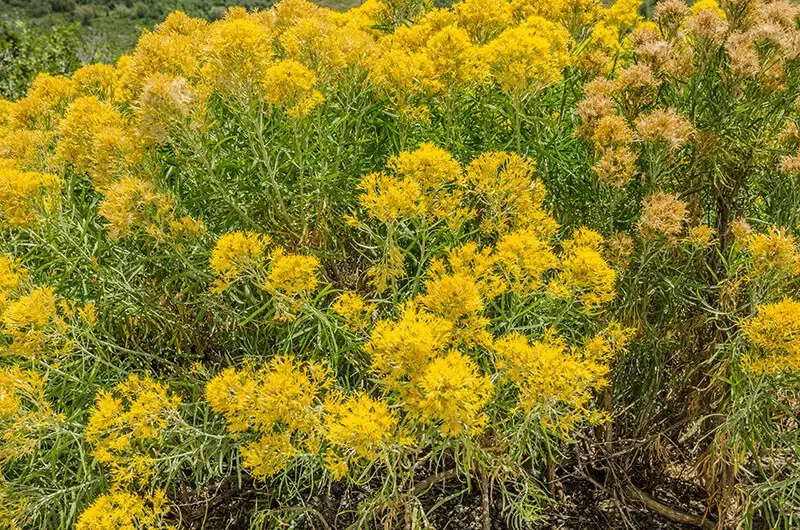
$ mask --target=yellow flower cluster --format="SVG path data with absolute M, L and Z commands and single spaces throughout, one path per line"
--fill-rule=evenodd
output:
M 800 251 L 798 251 L 798 244 L 795 237 L 785 231 L 771 226 L 766 234 L 752 234 L 746 239 L 747 249 L 752 261 L 753 274 L 757 276 L 768 273 L 785 274 L 800 274 Z
M 616 272 L 609 265 L 601 254 L 601 246 L 604 241 L 601 235 L 584 227 L 574 232 L 571 239 L 564 242 L 564 249 L 559 266 L 560 271 L 548 285 L 548 290 L 555 295 L 563 297 L 572 297 L 583 302 L 587 310 L 591 310 L 594 306 L 612 301 L 615 296 Z
M 233 232 L 221 235 L 211 253 L 210 266 L 216 277 L 213 289 L 217 292 L 222 292 L 238 279 L 245 277 L 253 278 L 265 289 L 273 293 L 295 297 L 309 294 L 315 290 L 319 281 L 317 276 L 320 266 L 319 260 L 313 256 L 290 253 L 281 247 L 276 247 L 267 253 L 272 241 L 269 236 L 252 232 Z
M 32 358 L 41 354 L 50 338 L 51 324 L 59 327 L 63 324 L 58 317 L 56 309 L 56 298 L 51 287 L 39 287 L 6 304 L 1 316 L 2 331 L 10 340 L 5 349 L 5 354 L 16 357 Z
M 326 466 L 334 478 L 339 479 L 345 475 L 351 463 L 358 461 L 373 461 L 393 436 L 398 420 L 385 403 L 360 392 L 346 396 L 330 389 L 332 378 L 326 366 L 316 362 L 302 363 L 291 357 L 277 357 L 259 370 L 247 366 L 241 370 L 227 369 L 210 381 L 206 388 L 206 396 L 213 410 L 223 415 L 231 432 L 238 433 L 253 432 L 257 438 L 242 445 L 241 450 L 245 466 L 256 476 L 262 478 L 270 477 L 285 470 L 295 457 L 306 455 L 323 457 Z
M 338 296 L 332 306 L 332 310 L 338 315 L 343 318 L 347 327 L 354 331 L 360 330 L 365 328 L 369 322 L 369 319 L 374 307 L 356 292 L 345 292 Z
M 327 454 L 326 463 L 334 478 L 340 478 L 346 474 L 348 467 L 348 462 L 354 458 L 372 461 L 385 446 L 396 428 L 398 420 L 386 403 L 371 398 L 362 392 L 345 398 L 337 394 L 329 396 L 324 405 L 326 415 L 323 428 L 327 440 L 331 445 L 334 452 Z
M 0 160 L 0 213 L 2 213 L 2 222 L 13 227 L 25 226 L 35 220 L 38 212 L 52 200 L 58 197 L 55 195 L 61 180 L 53 174 L 18 170 L 13 164 Z
M 39 441 L 39 432 L 62 419 L 55 413 L 45 396 L 45 379 L 35 372 L 12 365 L 0 368 L 0 464 L 25 455 L 32 451 Z
M 324 365 L 316 363 L 301 363 L 290 357 L 278 357 L 260 369 L 254 370 L 248 367 L 238 371 L 229 367 L 207 384 L 206 397 L 213 410 L 223 415 L 230 431 L 238 433 L 251 430 L 258 434 L 258 440 L 243 445 L 242 452 L 246 466 L 258 477 L 269 477 L 286 468 L 290 459 L 303 448 L 310 453 L 319 444 L 318 433 L 322 411 L 321 396 L 330 383 L 330 374 Z
M 742 322 L 741 327 L 744 334 L 758 350 L 747 356 L 744 361 L 746 366 L 755 373 L 774 374 L 786 371 L 800 371 L 800 302 L 787 298 L 778 303 L 757 306 L 756 315 Z
M 60 139 L 57 146 L 56 159 L 63 164 L 69 164 L 78 172 L 88 175 L 96 186 L 101 187 L 109 184 L 119 178 L 127 176 L 134 172 L 141 156 L 141 151 L 131 127 L 113 106 L 100 100 L 93 96 L 80 97 L 70 104 L 58 128 Z
M 134 494 L 120 490 L 115 490 L 97 498 L 80 516 L 76 524 L 75 530 L 175 530 L 164 522 L 164 517 L 168 511 L 166 497 L 163 490 L 158 490 L 151 495 L 143 496 Z
M 444 435 L 456 435 L 464 431 L 479 430 L 487 421 L 481 411 L 494 394 L 489 377 L 481 375 L 476 363 L 457 351 L 446 350 L 460 335 L 456 327 L 458 323 L 426 312 L 410 301 L 403 309 L 399 321 L 382 320 L 375 325 L 366 348 L 371 357 L 372 367 L 381 377 L 384 384 L 408 404 L 409 412 L 424 423 L 437 424 Z M 465 315 L 459 283 L 447 280 L 446 294 L 436 292 L 431 299 L 431 292 L 422 300 L 446 311 L 454 321 Z M 471 284 L 467 298 L 475 302 L 476 288 Z M 486 322 L 480 321 L 479 328 L 482 332 Z
M 232 232 L 224 234 L 219 237 L 211 254 L 210 266 L 216 277 L 215 290 L 220 291 L 224 290 L 234 281 L 246 273 L 258 270 L 267 249 L 271 242 L 270 236 L 249 232 Z
M 182 402 L 177 396 L 170 393 L 166 386 L 147 377 L 131 374 L 111 390 L 101 390 L 98 394 L 85 431 L 86 440 L 94 447 L 93 453 L 96 459 L 110 468 L 114 480 L 118 485 L 146 484 L 153 474 L 158 445 L 163 439 L 168 428 L 179 417 L 178 408 Z
M 527 413 L 537 413 L 546 427 L 567 433 L 580 421 L 599 422 L 605 418 L 591 403 L 593 391 L 604 388 L 608 383 L 609 364 L 615 354 L 623 349 L 630 335 L 629 331 L 616 324 L 612 324 L 605 333 L 589 340 L 583 348 L 570 348 L 563 339 L 549 331 L 542 340 L 531 342 L 520 333 L 511 333 L 497 340 L 493 346 L 499 370 L 515 385 L 519 393 L 519 407 Z
M 281 292 L 291 296 L 313 292 L 316 288 L 318 283 L 317 272 L 320 266 L 319 261 L 316 257 L 285 252 L 282 248 L 275 248 L 270 257 L 270 268 L 265 285 L 267 289 Z

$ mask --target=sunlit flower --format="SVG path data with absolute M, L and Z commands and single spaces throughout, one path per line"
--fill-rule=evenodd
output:
M 404 376 L 418 373 L 434 358 L 446 349 L 449 343 L 453 327 L 452 323 L 442 318 L 423 312 L 409 303 L 403 307 L 399 321 L 385 320 L 379 321 L 375 326 L 365 350 L 371 357 L 373 368 L 382 375 L 393 380 L 401 380 Z
M 170 393 L 166 386 L 147 377 L 133 374 L 110 390 L 99 390 L 85 430 L 86 440 L 93 446 L 93 454 L 98 461 L 109 466 L 115 479 L 124 484 L 135 483 L 149 478 L 153 471 L 146 459 L 150 449 L 163 440 L 168 427 L 179 417 L 178 408 L 181 400 L 175 395 Z
M 266 288 L 280 291 L 289 295 L 296 295 L 310 292 L 315 290 L 318 283 L 317 273 L 320 267 L 319 260 L 313 256 L 287 253 L 280 247 L 274 250 L 270 257 L 271 262 L 270 271 L 267 277 Z
M 168 529 L 163 519 L 168 510 L 167 503 L 163 490 L 158 490 L 152 495 L 142 496 L 117 489 L 109 493 L 101 495 L 80 515 L 76 524 L 76 530 L 127 530 L 131 529 L 144 530 Z
M 756 373 L 776 373 L 784 371 L 795 371 L 800 370 L 800 302 L 790 299 L 785 299 L 777 303 L 758 306 L 756 315 L 744 321 L 741 326 L 745 335 L 760 351 L 745 358 L 745 365 Z
M 372 398 L 363 393 L 359 393 L 346 398 L 338 395 L 331 396 L 324 404 L 325 412 L 324 432 L 327 439 L 335 448 L 346 456 L 352 456 L 370 460 L 374 459 L 377 453 L 392 435 L 398 421 L 396 417 L 390 410 L 386 403 Z
M 506 30 L 488 44 L 483 52 L 493 78 L 506 92 L 518 92 L 528 89 L 539 89 L 556 82 L 562 78 L 562 70 L 568 64 L 569 56 L 567 51 L 568 33 L 562 28 L 540 17 L 532 16 L 525 20 L 520 26 Z
M 216 277 L 215 289 L 222 291 L 232 282 L 248 271 L 255 269 L 263 258 L 267 247 L 271 242 L 269 236 L 252 232 L 231 232 L 220 236 L 211 254 L 210 266 Z
M 574 233 L 572 239 L 564 242 L 563 251 L 558 268 L 559 272 L 548 285 L 548 291 L 559 297 L 573 297 L 583 302 L 588 311 L 597 305 L 614 300 L 617 275 L 615 270 L 604 259 L 600 251 L 600 246 L 603 242 L 603 238 L 597 233 L 582 227 Z
M 338 296 L 332 307 L 333 311 L 344 319 L 347 327 L 353 330 L 363 329 L 368 323 L 369 317 L 375 307 L 366 301 L 358 293 L 352 292 L 345 292 Z
M 759 274 L 768 272 L 787 273 L 800 273 L 800 255 L 796 238 L 782 229 L 771 227 L 766 234 L 754 234 L 747 238 L 747 248 L 752 260 L 754 273 Z
M 584 420 L 595 421 L 599 418 L 591 406 L 592 392 L 608 385 L 606 375 L 609 367 L 592 359 L 583 359 L 576 353 L 571 352 L 560 338 L 550 335 L 541 341 L 530 342 L 520 333 L 512 333 L 496 341 L 494 345 L 498 367 L 519 390 L 519 406 L 527 413 L 539 413 L 546 425 L 550 424 L 562 431 L 570 431 L 577 422 Z
M 413 381 L 414 387 L 410 395 L 412 409 L 423 421 L 439 424 L 442 432 L 446 435 L 451 436 L 466 432 L 480 431 L 489 419 L 481 411 L 493 396 L 493 387 L 489 377 L 480 374 L 478 368 L 472 360 L 457 351 L 451 351 L 446 355 L 432 361 Z
M 385 223 L 399 219 L 413 217 L 423 211 L 420 203 L 422 196 L 420 186 L 416 181 L 401 179 L 381 173 L 371 173 L 363 177 L 359 187 L 364 193 L 358 198 L 369 215 Z
M 520 230 L 506 234 L 498 241 L 494 255 L 497 265 L 507 280 L 512 291 L 524 296 L 529 296 L 544 285 L 543 274 L 558 265 L 559 261 L 553 252 L 550 244 L 543 240 L 532 230 Z

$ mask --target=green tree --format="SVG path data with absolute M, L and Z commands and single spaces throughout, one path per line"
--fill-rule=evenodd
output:
M 56 27 L 47 33 L 36 30 L 20 22 L 12 23 L 4 21 L 0 23 L 0 96 L 7 99 L 17 99 L 23 95 L 39 71 L 55 74 L 69 74 L 81 65 L 77 53 L 80 42 L 77 24 Z

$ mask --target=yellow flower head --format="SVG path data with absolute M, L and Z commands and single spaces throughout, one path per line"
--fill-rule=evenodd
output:
M 210 266 L 218 280 L 215 284 L 217 290 L 222 291 L 232 282 L 246 273 L 256 269 L 264 257 L 265 251 L 271 242 L 269 236 L 252 232 L 231 232 L 220 236 L 211 254 Z
M 0 319 L 6 332 L 22 330 L 41 327 L 49 323 L 56 313 L 54 290 L 49 287 L 42 287 L 34 290 L 28 294 L 7 305 Z
M 289 295 L 307 294 L 315 290 L 318 283 L 317 273 L 320 266 L 319 260 L 313 256 L 287 253 L 281 248 L 276 248 L 270 256 L 271 264 L 270 271 L 267 278 L 266 285 L 268 289 L 280 291 Z
M 117 77 L 116 68 L 112 65 L 98 63 L 85 65 L 74 72 L 72 79 L 75 84 L 78 91 L 82 96 L 93 96 L 106 101 L 112 99 Z
M 369 317 L 375 307 L 366 301 L 358 293 L 352 292 L 345 292 L 338 296 L 332 307 L 333 311 L 338 315 L 344 319 L 348 328 L 354 330 L 363 329 L 368 323 Z
M 247 90 L 265 77 L 267 70 L 273 62 L 273 50 L 270 31 L 266 26 L 253 18 L 245 16 L 240 18 L 226 18 L 210 25 L 207 39 L 203 48 L 203 57 L 204 63 L 201 69 L 201 76 L 205 84 L 217 91 L 227 94 L 236 93 L 241 90 Z
M 423 143 L 416 151 L 404 151 L 397 155 L 390 158 L 387 165 L 398 177 L 416 182 L 423 189 L 427 190 L 436 189 L 450 183 L 461 181 L 462 170 L 460 165 L 449 152 L 430 143 Z
M 326 438 L 334 447 L 347 456 L 351 455 L 370 460 L 374 459 L 379 450 L 385 445 L 392 435 L 398 421 L 385 402 L 371 398 L 362 392 L 345 398 L 338 396 L 331 396 L 325 403 L 325 410 L 326 414 L 324 428 Z
M 617 274 L 615 270 L 609 265 L 600 252 L 600 247 L 604 239 L 597 233 L 582 227 L 574 233 L 571 240 L 565 241 L 559 267 L 560 271 L 548 285 L 548 289 L 552 294 L 562 297 L 573 297 L 583 302 L 588 311 L 596 305 L 605 303 L 614 299 Z
M 422 299 L 422 303 L 432 312 L 450 320 L 456 320 L 461 317 L 480 312 L 483 307 L 480 292 L 474 278 L 464 274 L 458 274 L 451 275 L 445 275 L 429 281 L 426 284 L 427 293 Z
M 124 117 L 109 104 L 90 96 L 77 99 L 68 108 L 64 118 L 59 125 L 60 140 L 57 146 L 56 159 L 62 163 L 72 164 L 76 171 L 87 174 L 96 186 L 103 186 L 120 177 L 129 175 L 141 159 L 141 149 Z
M 483 51 L 491 76 L 505 92 L 513 93 L 540 89 L 562 80 L 562 71 L 569 61 L 567 46 L 569 35 L 565 29 L 541 17 L 533 16 L 528 18 L 520 25 L 506 30 L 486 45 Z
M 115 479 L 123 484 L 134 483 L 148 479 L 154 471 L 148 460 L 150 450 L 162 441 L 168 428 L 179 416 L 180 398 L 169 393 L 167 386 L 148 377 L 131 374 L 111 390 L 101 390 L 98 394 L 85 431 L 86 439 L 94 448 L 93 454 L 98 461 L 109 466 Z
M 537 412 L 548 420 L 554 420 L 561 431 L 570 431 L 576 422 L 594 417 L 590 406 L 592 391 L 607 386 L 606 375 L 608 368 L 592 359 L 584 360 L 570 351 L 561 339 L 551 336 L 542 341 L 529 343 L 525 337 L 518 333 L 513 333 L 496 341 L 494 348 L 497 358 L 498 367 L 519 390 L 519 405 L 526 413 Z
M 745 358 L 745 365 L 756 373 L 778 373 L 784 371 L 790 371 L 795 372 L 800 370 L 800 302 L 788 298 L 777 303 L 758 306 L 756 315 L 744 321 L 741 325 L 744 334 L 752 344 L 761 350 Z
M 412 304 L 405 304 L 399 321 L 383 320 L 376 324 L 366 348 L 372 359 L 373 368 L 379 373 L 390 379 L 402 379 L 405 375 L 416 373 L 424 367 L 436 356 L 447 348 L 452 332 L 452 323 L 442 318 L 421 311 Z
M 231 432 L 239 432 L 251 429 L 263 433 L 271 433 L 277 423 L 285 424 L 288 431 L 310 433 L 318 424 L 320 396 L 330 382 L 330 375 L 326 366 L 318 363 L 302 363 L 285 355 L 274 359 L 257 371 L 246 369 L 238 371 L 232 368 L 227 368 L 206 385 L 206 397 L 214 411 L 223 415 Z
M 482 43 L 487 42 L 513 23 L 513 8 L 510 2 L 506 0 L 467 0 L 455 4 L 454 9 L 457 19 L 457 23 L 467 31 L 475 42 Z
M 772 272 L 787 274 L 800 274 L 800 253 L 797 249 L 797 242 L 794 236 L 784 230 L 772 226 L 766 234 L 755 234 L 747 237 L 747 248 L 752 260 L 753 273 L 757 275 Z
M 506 234 L 498 241 L 494 255 L 497 265 L 506 279 L 512 291 L 524 296 L 529 296 L 543 286 L 543 274 L 558 265 L 558 260 L 549 244 L 541 239 L 533 230 L 525 229 Z
M 420 203 L 423 196 L 419 184 L 413 180 L 406 180 L 380 173 L 371 173 L 363 177 L 359 187 L 363 192 L 359 199 L 367 214 L 385 223 L 400 219 L 413 217 L 423 212 Z
M 13 227 L 20 227 L 33 223 L 42 207 L 47 205 L 41 200 L 52 196 L 57 191 L 61 181 L 56 175 L 51 174 L 17 170 L 10 164 L 5 164 L 0 161 L 0 211 L 3 221 Z
M 313 71 L 297 61 L 289 60 L 283 60 L 271 66 L 266 71 L 262 83 L 266 100 L 270 105 L 286 107 L 290 107 L 289 112 L 298 115 L 301 107 L 309 111 L 315 106 L 322 102 L 322 94 L 314 90 L 317 79 Z
M 481 296 L 486 299 L 494 299 L 509 288 L 504 276 L 497 271 L 498 258 L 490 246 L 479 250 L 477 244 L 469 242 L 461 246 L 449 249 L 446 264 L 437 258 L 433 258 L 430 269 L 432 277 L 436 278 L 446 275 L 448 270 L 454 275 L 465 275 L 473 279 Z
M 470 433 L 481 430 L 488 418 L 481 411 L 493 396 L 493 387 L 489 377 L 480 375 L 479 370 L 473 361 L 459 352 L 454 350 L 443 357 L 438 358 L 429 363 L 420 374 L 413 379 L 410 403 L 412 411 L 425 422 L 440 423 L 441 432 L 447 436 L 453 436 L 463 432 Z
M 541 182 L 534 178 L 535 164 L 530 160 L 519 155 L 500 152 L 488 152 L 481 155 L 467 167 L 466 180 L 468 188 L 482 214 L 481 228 L 491 233 L 503 233 L 514 229 L 529 228 L 542 236 L 549 236 L 555 231 L 557 224 L 545 211 L 543 207 L 546 191 Z
M 166 500 L 163 490 L 158 490 L 152 495 L 142 496 L 119 489 L 115 489 L 111 492 L 100 496 L 80 515 L 76 525 L 76 530 L 126 530 L 130 529 L 145 530 L 152 530 L 167 528 L 163 519 L 167 511 Z

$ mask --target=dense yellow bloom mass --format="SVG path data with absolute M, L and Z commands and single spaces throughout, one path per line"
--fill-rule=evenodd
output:
M 269 236 L 252 232 L 231 232 L 220 236 L 211 254 L 210 266 L 216 277 L 215 290 L 222 291 L 233 281 L 240 277 L 245 273 L 256 270 L 265 255 L 265 251 L 271 242 Z
M 549 270 L 557 266 L 559 262 L 548 243 L 544 241 L 531 229 L 525 229 L 506 234 L 498 241 L 494 257 L 498 266 L 513 291 L 523 296 L 529 296 L 544 285 L 543 274 Z
M 449 272 L 455 275 L 465 275 L 471 278 L 475 283 L 480 295 L 486 299 L 492 299 L 504 293 L 508 288 L 508 284 L 501 271 L 498 271 L 498 253 L 493 253 L 493 247 L 478 248 L 477 243 L 469 242 L 449 250 L 445 261 L 435 258 L 431 261 L 430 270 L 431 274 L 434 278 L 443 276 Z
M 141 157 L 140 147 L 128 124 L 120 113 L 109 104 L 101 101 L 95 97 L 90 96 L 77 99 L 68 107 L 65 115 L 59 126 L 60 139 L 58 143 L 56 155 L 60 162 L 72 165 L 76 171 L 87 174 L 97 186 L 107 185 L 117 178 L 129 175 Z
M 318 283 L 317 273 L 320 266 L 319 260 L 313 256 L 287 253 L 280 247 L 274 250 L 270 257 L 271 262 L 270 269 L 266 282 L 266 287 L 290 295 L 306 294 L 315 290 Z
M 46 287 L 35 289 L 35 290 L 8 305 L 3 312 L 1 318 L 3 326 L 6 331 L 21 330 L 42 326 L 49 322 L 55 313 L 55 298 L 52 288 Z
M 302 363 L 290 357 L 281 356 L 276 358 L 258 370 L 247 367 L 238 371 L 232 368 L 226 369 L 209 382 L 206 387 L 206 397 L 214 411 L 223 415 L 231 432 L 252 431 L 259 435 L 257 439 L 242 446 L 241 450 L 245 465 L 257 476 L 263 478 L 271 476 L 285 469 L 292 457 L 299 453 L 301 445 L 310 449 L 318 445 L 316 441 L 322 418 L 321 396 L 330 383 L 330 375 L 326 366 L 318 363 Z
M 15 258 L 4 255 L 0 255 L 0 298 L 3 302 L 0 302 L 0 311 L 4 310 L 5 306 L 5 302 L 10 292 L 18 286 L 27 275 L 26 271 Z
M 753 234 L 747 238 L 747 248 L 752 260 L 753 271 L 755 275 L 771 272 L 787 274 L 800 274 L 800 255 L 796 238 L 782 229 L 771 226 L 766 234 Z
M 325 409 L 326 415 L 324 429 L 327 440 L 339 451 L 345 456 L 353 456 L 370 460 L 374 459 L 377 453 L 392 435 L 398 421 L 386 403 L 371 398 L 362 392 L 346 398 L 336 395 L 330 397 L 325 403 Z
M 413 389 L 408 393 L 412 412 L 425 422 L 439 424 L 442 432 L 450 436 L 465 432 L 480 431 L 487 421 L 487 417 L 481 411 L 493 397 L 493 388 L 490 378 L 479 373 L 479 369 L 473 361 L 456 350 L 432 361 L 413 381 Z
M 5 354 L 25 358 L 32 358 L 41 354 L 47 341 L 46 327 L 56 319 L 56 299 L 51 287 L 40 287 L 6 305 L 0 318 L 3 333 L 9 337 L 10 341 L 6 346 Z
M 284 107 L 289 115 L 297 117 L 302 117 L 306 115 L 317 105 L 322 102 L 322 96 L 320 92 L 313 90 L 317 79 L 315 73 L 300 63 L 292 60 L 283 60 L 266 69 L 264 76 L 263 85 L 266 101 L 272 105 Z
M 607 383 L 605 375 L 608 369 L 603 363 L 591 358 L 584 359 L 577 353 L 570 351 L 562 339 L 549 335 L 543 340 L 530 343 L 520 333 L 512 333 L 496 341 L 494 345 L 498 367 L 519 388 L 519 406 L 527 413 L 535 412 L 541 415 L 543 421 L 562 430 L 570 430 L 576 422 L 586 419 L 592 421 L 598 420 L 599 416 L 591 407 L 590 402 L 593 391 L 604 387 Z
M 422 212 L 421 200 L 423 196 L 419 183 L 414 180 L 406 180 L 380 173 L 372 173 L 364 176 L 359 187 L 365 192 L 359 198 L 362 205 L 369 215 L 385 223 L 401 219 L 414 217 Z
M 483 305 L 478 287 L 474 279 L 464 274 L 458 274 L 442 276 L 426 283 L 427 294 L 422 299 L 423 304 L 432 312 L 451 320 L 481 311 Z
M 316 363 L 301 363 L 290 357 L 278 357 L 257 371 L 227 369 L 213 379 L 206 387 L 206 397 L 215 411 L 222 414 L 226 419 L 229 429 L 235 432 L 251 429 L 268 433 L 277 421 L 286 424 L 289 431 L 305 431 L 316 422 L 318 417 L 317 401 L 319 396 L 329 383 L 329 376 L 326 366 Z
M 481 228 L 490 232 L 501 233 L 520 228 L 531 228 L 537 235 L 546 236 L 551 235 L 557 225 L 543 209 L 546 191 L 540 180 L 534 179 L 535 163 L 514 153 L 492 152 L 482 154 L 467 167 L 466 180 L 477 207 L 482 210 Z
M 158 490 L 152 495 L 142 496 L 120 490 L 115 490 L 97 498 L 80 516 L 76 525 L 76 530 L 155 530 L 159 529 L 168 530 L 172 528 L 164 523 L 163 519 L 167 511 L 166 498 L 163 490 Z
M 614 300 L 617 274 L 615 270 L 609 265 L 600 252 L 600 246 L 603 242 L 603 238 L 597 233 L 582 227 L 574 233 L 571 240 L 565 241 L 559 267 L 560 271 L 548 285 L 548 290 L 557 296 L 566 297 L 574 297 L 578 300 L 582 301 L 588 310 L 599 304 Z
M 379 321 L 375 326 L 366 347 L 367 352 L 371 355 L 373 368 L 389 380 L 398 381 L 406 376 L 418 373 L 434 358 L 446 349 L 454 326 L 447 320 L 424 312 L 411 303 L 404 305 L 399 321 L 385 320 Z
M 38 442 L 39 432 L 58 421 L 59 417 L 53 411 L 45 396 L 45 379 L 35 372 L 22 369 L 15 365 L 0 368 L 0 464 L 27 454 L 33 450 Z
M 351 292 L 345 292 L 338 296 L 332 306 L 333 311 L 344 319 L 348 328 L 352 330 L 357 330 L 362 329 L 367 325 L 369 317 L 374 308 L 373 304 L 368 303 L 364 298 L 357 293 Z
M 44 199 L 51 197 L 58 188 L 61 182 L 57 176 L 52 174 L 24 171 L 18 169 L 0 159 L 0 211 L 2 215 L 2 221 L 13 227 L 19 227 L 27 225 L 36 219 L 37 213 L 41 210 L 40 206 L 46 206 Z
M 454 182 L 460 182 L 462 175 L 462 168 L 449 152 L 430 143 L 423 143 L 415 151 L 404 151 L 389 159 L 386 165 L 400 177 L 414 181 L 424 190 L 433 190 Z
M 520 26 L 506 30 L 488 44 L 483 52 L 493 78 L 506 92 L 519 92 L 528 89 L 539 89 L 556 82 L 562 78 L 562 71 L 569 61 L 567 46 L 570 37 L 565 29 L 540 17 L 534 16 L 525 20 Z
M 784 371 L 800 371 L 800 302 L 788 298 L 777 303 L 758 306 L 756 315 L 744 321 L 741 325 L 744 335 L 761 351 L 745 357 L 745 364 L 756 373 L 765 373 L 772 374 Z
M 178 408 L 181 402 L 177 396 L 170 393 L 166 386 L 147 377 L 132 374 L 111 389 L 99 391 L 85 431 L 86 440 L 94 447 L 93 454 L 98 461 L 109 466 L 115 480 L 122 484 L 134 483 L 145 480 L 154 472 L 149 449 L 162 440 L 168 427 L 179 417 Z

